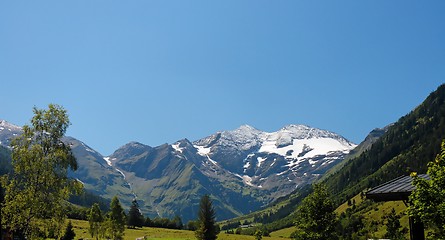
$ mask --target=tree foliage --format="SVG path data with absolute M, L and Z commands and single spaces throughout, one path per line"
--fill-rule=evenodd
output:
M 126 221 L 126 216 L 124 211 L 120 203 L 119 199 L 115 196 L 112 200 L 110 206 L 110 211 L 108 215 L 106 223 L 106 227 L 108 234 L 108 236 L 112 239 L 122 239 L 124 234 Z
M 75 237 L 75 233 L 73 229 L 73 225 L 72 225 L 71 221 L 69 221 L 66 227 L 64 234 L 61 238 L 61 240 L 73 240 Z
M 428 225 L 432 230 L 429 234 L 430 239 L 445 239 L 445 140 L 443 140 L 441 146 L 441 151 L 436 157 L 434 161 L 428 163 L 428 168 L 427 172 L 431 180 L 427 180 L 417 176 L 417 174 L 412 174 L 413 178 L 413 184 L 417 187 L 412 193 L 410 197 L 410 202 L 411 204 L 408 209 L 408 212 L 411 216 L 419 218 L 422 222 Z
M 314 192 L 304 199 L 298 210 L 296 222 L 297 230 L 292 235 L 292 239 L 320 240 L 327 239 L 337 239 L 335 230 L 337 223 L 336 214 L 334 213 L 335 207 L 327 190 L 325 185 L 317 184 L 314 187 Z
M 102 224 L 104 220 L 103 216 L 99 206 L 97 203 L 94 203 L 91 208 L 89 214 L 88 218 L 89 224 L 89 231 L 91 235 L 91 237 L 98 239 L 101 234 L 102 226 Z
M 384 217 L 386 220 L 386 232 L 384 236 L 386 238 L 388 238 L 394 240 L 401 240 L 405 239 L 404 235 L 408 230 L 405 228 L 403 228 L 400 222 L 400 217 L 396 212 L 394 208 L 392 208 L 391 213 L 390 211 L 389 215 Z
M 62 139 L 70 123 L 66 110 L 60 106 L 50 104 L 47 110 L 34 108 L 34 115 L 29 126 L 25 125 L 21 135 L 11 141 L 13 173 L 3 178 L 3 186 L 5 186 L 5 201 L 1 213 L 2 221 L 10 230 L 22 232 L 29 238 L 40 231 L 39 224 L 46 221 L 45 226 L 51 226 L 56 225 L 55 236 L 59 234 L 64 221 L 63 203 L 74 189 L 82 187 L 74 180 L 68 179 L 67 174 L 68 169 L 77 170 L 77 162 L 71 151 L 70 146 L 64 143 Z
M 130 208 L 128 215 L 128 221 L 127 226 L 130 228 L 142 227 L 144 224 L 145 219 L 140 211 L 138 204 L 136 199 L 134 199 Z
M 258 229 L 254 234 L 255 239 L 258 240 L 262 240 L 263 234 L 263 232 L 262 231 Z
M 215 215 L 216 217 L 215 211 L 213 207 L 212 202 L 209 195 L 205 195 L 201 198 L 200 205 L 200 206 L 198 214 L 198 227 L 196 231 L 195 232 L 196 238 L 200 240 L 213 240 L 217 239 L 218 232 L 218 228 L 215 223 Z

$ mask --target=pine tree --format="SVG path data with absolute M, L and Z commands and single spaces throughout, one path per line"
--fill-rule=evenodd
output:
M 259 228 L 254 234 L 256 240 L 262 240 L 263 234 L 263 233 Z
M 14 231 L 22 232 L 28 238 L 34 238 L 40 231 L 39 225 L 50 226 L 56 224 L 54 234 L 58 233 L 65 221 L 64 203 L 72 192 L 81 188 L 81 184 L 67 177 L 68 169 L 77 170 L 77 163 L 69 145 L 61 141 L 70 123 L 66 110 L 57 105 L 50 104 L 47 110 L 34 108 L 34 114 L 30 126 L 24 125 L 22 134 L 13 140 L 11 144 L 13 173 L 3 178 L 3 185 L 5 189 L 5 201 L 1 210 L 2 223 L 6 224 L 6 227 Z
M 75 237 L 75 233 L 73 229 L 73 225 L 72 225 L 71 221 L 69 221 L 65 230 L 65 232 L 61 239 L 62 240 L 73 240 Z
M 183 225 L 181 217 L 180 217 L 176 215 L 173 219 L 172 222 L 174 224 L 174 228 L 179 229 L 183 229 L 184 225 Z
M 117 196 L 115 196 L 112 200 L 110 206 L 110 213 L 109 211 L 107 222 L 108 220 L 108 232 L 111 238 L 116 240 L 124 238 L 123 237 L 125 228 L 126 220 L 126 216 Z
M 335 207 L 325 186 L 320 184 L 314 184 L 314 192 L 304 199 L 298 210 L 296 223 L 297 229 L 292 235 L 292 239 L 318 240 L 331 239 L 337 239 L 335 232 L 335 228 L 337 224 L 337 220 L 334 211 Z
M 201 198 L 200 205 L 200 206 L 198 214 L 198 227 L 195 233 L 196 238 L 200 240 L 213 240 L 217 239 L 217 235 L 218 233 L 217 228 L 215 224 L 215 211 L 212 205 L 212 202 L 209 196 L 210 195 L 205 195 Z
M 144 226 L 149 227 L 151 227 L 153 224 L 152 220 L 150 219 L 151 218 L 147 216 L 144 220 Z
M 401 240 L 405 239 L 403 235 L 407 232 L 407 228 L 402 228 L 400 221 L 400 217 L 396 212 L 394 208 L 393 207 L 389 215 L 385 217 L 387 219 L 386 228 L 386 232 L 384 236 L 386 238 L 388 238 L 394 240 Z
M 144 223 L 144 218 L 141 213 L 136 199 L 134 199 L 130 208 L 128 215 L 128 221 L 127 226 L 130 228 L 142 227 Z
M 89 231 L 91 235 L 91 237 L 98 239 L 101 234 L 102 226 L 103 221 L 104 221 L 99 205 L 96 203 L 94 203 L 91 209 L 88 217 L 89 223 Z

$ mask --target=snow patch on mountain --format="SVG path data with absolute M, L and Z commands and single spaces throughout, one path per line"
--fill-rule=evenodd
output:
M 259 168 L 261 165 L 266 159 L 267 158 L 259 157 L 257 159 L 257 167 Z
M 243 167 L 244 169 L 244 174 L 250 166 L 250 162 L 248 160 Z
M 218 165 L 216 161 L 210 158 L 209 154 L 211 150 L 211 148 L 207 148 L 203 146 L 196 145 L 192 145 L 197 149 L 197 153 L 201 156 L 206 157 L 208 161 L 215 165 Z
M 119 172 L 123 177 L 126 181 L 126 175 L 122 172 L 124 171 L 119 170 L 121 169 L 115 168 L 115 170 Z
M 207 148 L 203 146 L 194 145 L 194 146 L 197 150 L 198 154 L 202 156 L 208 156 L 209 152 L 210 154 L 211 148 Z
M 275 153 L 279 155 L 294 159 L 312 158 L 318 155 L 325 155 L 331 152 L 338 152 L 338 151 L 347 153 L 356 146 L 353 144 L 345 144 L 335 139 L 329 138 L 311 138 L 309 139 L 293 139 L 292 144 L 288 145 L 284 147 L 277 147 L 275 139 L 269 139 L 264 142 L 260 148 L 258 152 L 271 153 Z M 305 146 L 309 146 L 312 150 L 308 152 L 302 156 L 303 155 L 299 155 L 304 152 Z
M 103 158 L 107 163 L 108 165 L 112 167 L 113 166 L 112 161 L 116 160 L 116 158 L 107 157 L 103 157 Z
M 180 146 L 180 142 L 176 142 L 178 143 L 171 145 L 174 150 L 178 152 L 183 153 L 183 148 L 178 147 Z
M 259 147 L 258 152 L 273 153 L 294 158 L 298 158 L 303 151 L 307 152 L 305 157 L 313 157 L 317 155 L 325 154 L 331 151 L 349 151 L 357 146 L 337 134 L 328 131 L 314 128 L 304 125 L 289 125 L 284 127 L 278 131 L 269 133 L 261 131 L 248 125 L 243 125 L 237 129 L 220 133 L 220 137 L 217 142 L 212 144 L 217 146 L 244 151 Z M 202 155 L 211 153 L 211 146 L 208 146 L 210 139 L 216 139 L 214 135 L 198 141 L 193 145 L 198 149 L 198 153 Z

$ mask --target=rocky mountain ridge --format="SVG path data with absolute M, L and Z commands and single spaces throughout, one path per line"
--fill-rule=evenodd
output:
M 275 132 L 264 132 L 247 125 L 244 125 L 235 130 L 219 132 L 194 142 L 184 139 L 171 144 L 165 144 L 155 147 L 148 146 L 141 143 L 131 142 L 121 147 L 109 156 L 103 156 L 77 139 L 68 137 L 64 140 L 69 142 L 79 163 L 79 170 L 69 174 L 83 182 L 86 189 L 106 198 L 111 198 L 117 194 L 122 200 L 123 204 L 128 206 L 133 198 L 137 198 L 142 211 L 149 216 L 171 217 L 178 215 L 187 220 L 195 218 L 200 197 L 204 194 L 210 194 L 214 201 L 220 219 L 228 218 L 254 211 L 276 199 L 289 193 L 299 186 L 310 183 L 343 159 L 356 145 L 334 133 L 302 125 L 289 125 Z M 3 145 L 8 145 L 11 138 L 21 132 L 20 128 L 1 120 L 0 140 Z

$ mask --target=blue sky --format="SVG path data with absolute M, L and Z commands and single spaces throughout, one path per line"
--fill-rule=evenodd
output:
M 275 131 L 288 124 L 304 124 L 338 133 L 358 144 L 373 129 L 394 122 L 417 106 L 445 80 L 445 1 L 308 1 L 238 1 L 167 1 L 126 1 L 98 0 L 46 1 L 1 1 L 0 6 L 0 118 L 19 125 L 27 124 L 32 116 L 32 107 L 44 108 L 50 103 L 60 104 L 68 110 L 72 124 L 67 132 L 107 156 L 120 146 L 130 141 L 138 141 L 148 145 L 155 146 L 185 138 L 196 140 L 218 131 L 234 129 L 245 123 L 265 131 Z

